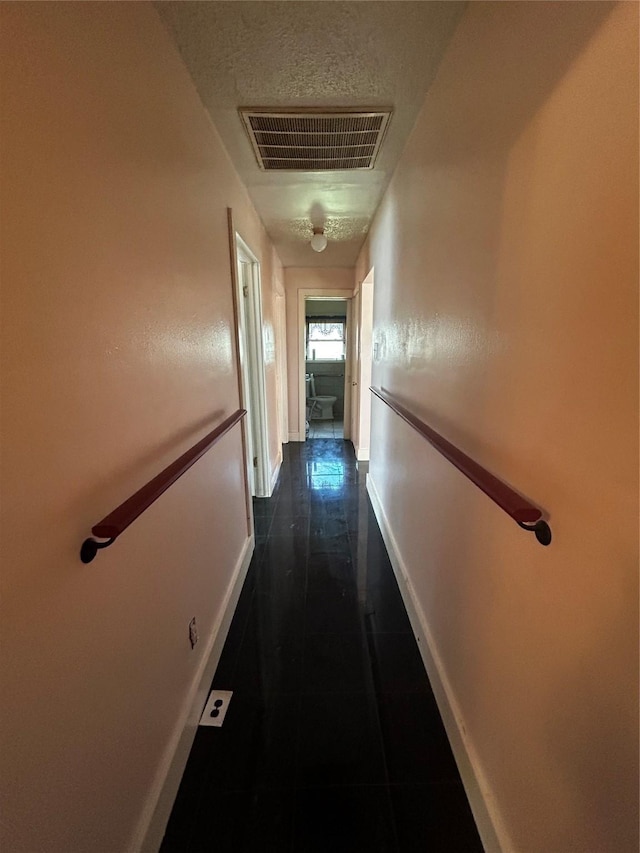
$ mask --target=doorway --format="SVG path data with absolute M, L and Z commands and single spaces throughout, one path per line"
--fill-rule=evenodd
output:
M 306 411 L 305 434 L 308 439 L 332 438 L 342 440 L 344 436 L 345 394 L 348 337 L 347 332 L 348 300 L 344 298 L 308 297 L 305 301 L 305 397 Z
M 247 459 L 247 478 L 251 495 L 255 497 L 269 497 L 271 493 L 269 470 L 264 357 L 262 342 L 262 310 L 260 268 L 257 258 L 239 234 L 235 231 L 236 279 L 236 293 L 238 333 L 239 367 L 241 380 L 242 406 L 247 410 L 246 425 Z
M 339 288 L 311 288 L 307 289 L 298 289 L 298 362 L 297 366 L 298 378 L 298 432 L 295 440 L 306 441 L 308 437 L 306 433 L 308 389 L 307 374 L 314 373 L 314 381 L 316 368 L 320 373 L 329 372 L 319 361 L 328 362 L 318 358 L 319 352 L 316 346 L 316 359 L 312 365 L 307 365 L 307 321 L 306 306 L 307 300 L 320 300 L 326 303 L 339 301 L 346 305 L 345 350 L 345 359 L 333 363 L 332 370 L 343 375 L 339 377 L 343 384 L 342 438 L 349 439 L 351 424 L 351 385 L 352 311 L 351 300 L 353 294 L 351 290 Z M 328 387 L 321 384 L 315 387 L 316 396 L 339 396 L 335 394 L 323 393 Z M 325 408 L 325 416 L 330 413 Z M 310 423 L 318 418 L 311 418 Z M 326 416 L 323 420 L 330 420 Z M 326 381 L 326 377 L 320 377 Z

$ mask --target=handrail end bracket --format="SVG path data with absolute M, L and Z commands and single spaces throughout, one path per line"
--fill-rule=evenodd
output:
M 552 540 L 552 534 L 551 529 L 548 523 L 542 519 L 540 519 L 531 525 L 518 521 L 517 523 L 522 529 L 533 532 L 538 542 L 544 546 L 548 546 Z
M 85 564 L 91 563 L 97 554 L 98 550 L 108 547 L 114 542 L 116 537 L 113 537 L 104 542 L 99 542 L 92 538 L 87 538 L 83 543 L 81 547 L 80 556 L 81 561 Z

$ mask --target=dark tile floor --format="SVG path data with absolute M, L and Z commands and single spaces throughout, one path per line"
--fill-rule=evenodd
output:
M 285 460 L 274 497 L 255 502 L 256 549 L 212 686 L 234 691 L 223 728 L 199 727 L 160 853 L 327 853 L 474 853 L 482 847 L 379 530 L 365 490 L 363 465 L 357 466 L 350 442 L 321 439 L 285 446 Z

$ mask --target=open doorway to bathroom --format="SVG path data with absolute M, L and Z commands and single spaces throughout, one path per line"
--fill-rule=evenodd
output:
M 305 359 L 305 437 L 310 440 L 326 438 L 341 439 L 345 437 L 345 407 L 348 354 L 348 314 L 349 300 L 344 298 L 310 297 L 305 299 L 304 355 Z

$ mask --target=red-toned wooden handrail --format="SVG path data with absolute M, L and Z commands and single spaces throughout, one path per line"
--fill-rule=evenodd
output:
M 91 562 L 99 549 L 107 547 L 114 542 L 117 537 L 178 479 L 228 431 L 242 419 L 247 412 L 243 409 L 239 409 L 149 482 L 99 522 L 92 527 L 92 535 L 109 540 L 100 544 L 93 539 L 84 540 L 80 554 L 82 562 L 87 563 Z
M 551 531 L 547 522 L 542 519 L 543 512 L 537 507 L 489 472 L 409 411 L 386 392 L 381 389 L 371 386 L 370 391 L 381 400 L 410 425 L 449 461 L 464 474 L 524 529 L 534 532 L 539 542 L 545 546 L 551 543 Z

